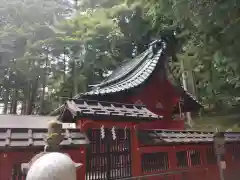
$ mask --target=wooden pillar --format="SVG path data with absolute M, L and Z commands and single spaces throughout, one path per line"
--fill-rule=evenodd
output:
M 137 130 L 135 126 L 131 128 L 131 134 L 132 144 L 131 142 L 132 146 L 131 148 L 132 164 L 132 175 L 133 177 L 140 176 L 142 175 L 141 164 L 141 155 L 140 150 L 139 143 L 137 135 Z
M 174 146 L 168 150 L 168 157 L 169 161 L 168 159 L 169 163 L 169 169 L 176 169 L 177 168 L 177 164 L 176 151 L 176 147 Z
M 190 153 L 194 150 L 190 149 L 192 150 L 186 150 L 187 160 L 188 167 L 191 168 L 192 166 Z
M 80 158 L 81 156 L 80 160 L 83 165 L 80 169 L 77 174 L 77 179 L 79 179 L 84 180 L 88 178 L 86 178 L 87 170 L 86 166 L 87 164 L 87 153 L 88 147 L 80 147 L 79 152 L 80 150 Z M 88 129 L 91 128 L 92 122 L 87 119 L 80 119 L 82 120 L 78 120 L 76 124 L 77 128 L 79 128 L 81 132 L 86 133 L 87 133 Z
M 207 150 L 205 145 L 201 145 L 201 148 L 199 148 L 200 156 L 200 160 L 201 166 L 206 166 L 207 162 L 206 153 Z
M 86 159 L 86 152 L 87 154 L 86 149 L 86 147 L 80 147 L 80 158 L 77 160 L 83 164 L 83 165 L 78 172 L 77 177 L 78 175 L 79 179 L 84 180 L 86 177 L 86 162 L 87 164 Z

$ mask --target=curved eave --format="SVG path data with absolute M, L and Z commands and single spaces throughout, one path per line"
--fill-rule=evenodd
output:
M 199 104 L 200 107 L 202 107 L 201 103 L 190 93 L 188 91 L 184 90 L 184 95 L 187 96 L 198 104 Z
M 102 87 L 97 88 L 84 94 L 83 95 L 83 96 L 100 95 L 108 94 L 113 93 L 120 92 L 137 87 L 142 84 L 148 79 L 155 69 L 156 68 L 160 58 L 162 54 L 162 49 L 161 49 L 155 54 L 151 53 L 148 55 L 146 60 L 139 66 L 137 70 L 136 70 L 130 75 L 121 80 L 120 81 L 108 86 Z
M 184 90 L 183 94 L 182 96 L 184 101 L 183 104 L 183 111 L 186 112 L 195 112 L 199 111 L 199 109 L 203 108 L 202 104 L 191 94 L 188 92 Z
M 203 107 L 200 102 L 196 100 L 193 96 L 185 91 L 184 91 L 182 95 L 181 96 L 183 100 L 184 101 L 180 102 L 180 110 L 179 108 L 179 104 L 174 107 L 172 113 L 175 114 L 173 113 L 188 112 L 198 112 L 202 107 L 203 109 Z
M 92 86 L 93 87 L 103 87 L 109 85 L 114 82 L 119 81 L 129 74 L 130 74 L 135 70 L 136 70 L 139 64 L 144 61 L 146 57 L 148 57 L 151 52 L 151 50 L 147 49 L 146 51 L 142 53 L 138 56 L 136 57 L 132 60 L 128 61 L 120 66 L 119 70 L 114 71 L 112 75 L 110 75 L 107 79 L 100 83 Z

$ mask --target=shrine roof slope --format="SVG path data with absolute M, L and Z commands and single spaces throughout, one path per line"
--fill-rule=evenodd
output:
M 145 121 L 153 120 L 157 120 L 162 118 L 162 116 L 157 115 L 148 110 L 146 107 L 141 105 L 125 104 L 109 102 L 102 102 L 91 100 L 85 100 L 81 99 L 77 100 L 75 99 L 71 99 L 73 100 L 68 100 L 65 104 L 65 105 L 64 109 L 62 113 L 59 117 L 59 120 L 63 122 L 75 121 L 76 119 L 83 118 L 89 118 L 93 120 L 105 120 L 110 118 L 111 120 L 128 121 L 128 118 L 131 118 L 131 121 L 137 120 L 138 122 Z
M 49 120 L 57 119 L 57 117 L 49 116 L 45 116 L 23 115 L 0 115 L 0 152 L 1 150 L 5 151 L 10 149 L 27 148 L 43 148 L 45 145 L 44 137 L 47 135 L 47 131 L 48 125 Z M 83 133 L 81 133 L 79 129 L 77 129 L 73 123 L 62 123 L 63 129 L 63 134 L 65 138 L 63 142 L 59 146 L 66 147 L 79 147 L 79 145 L 84 145 L 89 143 L 87 136 Z
M 138 56 L 131 60 L 125 63 L 120 67 L 115 70 L 106 80 L 99 84 L 93 86 L 93 89 L 88 92 L 79 95 L 78 97 L 96 95 L 102 95 L 106 94 L 119 92 L 139 86 L 147 80 L 153 72 L 157 66 L 157 64 L 161 61 L 160 57 L 164 55 L 164 51 L 166 47 L 166 43 L 162 40 L 158 40 L 150 45 L 148 49 L 144 52 Z
M 153 41 L 148 47 L 147 50 L 138 56 L 126 62 L 120 67 L 115 70 L 107 79 L 100 83 L 92 86 L 92 89 L 85 93 L 79 94 L 72 98 L 77 99 L 92 99 L 96 100 L 103 99 L 105 98 L 98 98 L 98 97 L 106 95 L 114 94 L 120 92 L 124 92 L 138 87 L 146 82 L 154 72 L 156 72 L 161 68 L 159 68 L 165 60 L 167 55 L 171 56 L 171 49 L 176 40 L 175 37 L 169 36 L 170 38 L 164 37 L 162 39 Z M 187 104 L 189 104 L 186 109 L 190 109 L 192 111 L 198 110 L 202 107 L 198 101 L 189 93 L 182 88 L 183 87 L 178 87 L 179 93 Z M 61 107 L 52 112 L 51 115 L 59 113 L 60 109 L 61 111 L 63 107 L 62 105 Z
M 45 116 L 27 115 L 0 115 L 0 128 L 24 128 L 37 129 L 41 128 L 44 129 L 48 127 L 48 121 L 51 120 L 59 118 L 56 116 Z M 62 123 L 63 129 L 71 128 L 75 128 L 75 124 L 71 123 Z
M 0 128 L 0 151 L 6 151 L 11 149 L 32 148 L 43 148 L 45 145 L 44 137 L 47 135 L 47 128 L 33 128 L 35 129 L 27 128 Z M 89 144 L 89 141 L 87 137 L 84 133 L 81 133 L 79 129 L 64 129 L 62 134 L 64 135 L 64 140 L 61 142 L 60 147 L 72 147 L 70 148 L 75 147 L 79 148 L 79 145 L 85 145 Z
M 147 50 L 138 56 L 129 61 L 125 62 L 122 66 L 118 68 L 105 80 L 99 84 L 93 85 L 91 90 L 85 93 L 77 95 L 77 96 L 73 98 L 82 98 L 89 99 L 89 97 L 93 97 L 98 96 L 112 94 L 119 92 L 127 91 L 127 90 L 135 88 L 145 83 L 150 77 L 154 72 L 160 70 L 160 65 L 165 61 L 166 57 L 169 53 L 169 49 L 172 47 L 170 42 L 168 42 L 164 39 L 160 39 L 155 41 L 150 44 Z M 183 86 L 178 86 L 177 88 L 180 94 L 187 104 L 189 104 L 187 109 L 193 111 L 197 110 L 202 107 L 199 102 L 188 92 L 184 90 Z M 174 84 L 171 79 L 167 79 L 173 84 Z M 176 85 L 173 86 L 176 87 Z
M 183 144 L 190 143 L 204 143 L 208 142 L 211 143 L 213 142 L 213 138 L 215 134 L 214 132 L 210 132 L 192 131 L 180 131 L 160 130 L 139 130 L 138 133 L 138 137 L 140 142 L 143 146 L 145 145 L 147 146 L 163 144 L 179 143 Z M 240 133 L 230 132 L 225 132 L 224 135 L 227 143 L 236 142 L 236 141 L 240 142 Z

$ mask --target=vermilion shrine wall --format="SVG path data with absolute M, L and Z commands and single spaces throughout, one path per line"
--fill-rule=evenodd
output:
M 146 105 L 148 109 L 156 114 L 164 116 L 163 117 L 163 121 L 157 121 L 150 123 L 143 123 L 138 127 L 141 127 L 145 129 L 168 129 L 183 130 L 184 128 L 184 123 L 183 119 L 177 119 L 173 120 L 172 115 L 173 108 L 178 104 L 180 98 L 176 90 L 173 86 L 168 80 L 164 80 L 160 79 L 160 76 L 156 76 L 151 77 L 149 82 L 135 95 L 134 96 L 126 97 L 126 103 L 135 103 L 140 100 L 142 104 Z

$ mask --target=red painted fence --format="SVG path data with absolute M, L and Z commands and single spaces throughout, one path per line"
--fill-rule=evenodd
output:
M 99 142 L 92 143 L 89 148 L 67 149 L 63 152 L 70 154 L 74 161 L 83 163 L 83 167 L 78 170 L 78 180 L 95 180 L 99 179 L 106 180 L 110 180 L 104 177 L 99 178 L 92 176 L 86 176 L 90 168 L 91 172 L 95 168 L 97 173 L 103 175 L 102 170 L 105 173 L 116 173 L 112 171 L 116 171 L 119 170 L 120 175 L 113 176 L 113 175 L 105 176 L 107 177 L 112 177 L 109 179 L 130 179 L 159 180 L 220 180 L 219 175 L 217 162 L 212 143 L 186 144 L 180 144 L 148 146 L 141 146 L 135 133 L 134 128 L 132 128 L 131 131 L 127 131 L 126 138 L 124 131 L 119 130 L 119 134 L 123 135 L 118 136 L 116 141 L 111 140 L 111 141 L 98 140 L 99 136 L 94 136 Z M 23 162 L 27 162 L 40 150 L 24 149 L 24 151 L 12 152 L 13 151 L 4 152 L 0 152 L 0 180 L 8 180 L 25 179 L 15 176 L 22 176 L 13 170 Z M 240 142 L 235 142 L 226 144 L 226 155 L 225 153 L 226 169 L 224 172 L 225 180 L 240 180 Z M 120 169 L 125 169 L 128 173 L 129 177 L 122 177 Z M 95 158 L 90 161 L 87 155 L 91 155 L 90 151 L 94 151 L 94 156 Z M 108 149 L 104 150 L 96 146 L 99 143 Z M 115 167 L 110 167 L 111 171 L 108 169 L 111 164 Z M 129 165 L 129 169 L 122 166 Z M 108 147 L 112 144 L 111 148 Z
M 141 172 L 140 179 L 154 180 L 161 179 L 165 180 L 166 178 L 172 180 L 220 180 L 218 167 L 216 158 L 212 144 L 195 144 L 191 145 L 165 146 L 161 147 L 157 146 L 147 147 L 141 147 L 139 148 L 141 159 Z M 227 144 L 226 147 L 225 162 L 226 160 L 226 168 L 224 171 L 224 176 L 226 180 L 236 180 L 240 179 L 240 169 L 239 171 L 240 163 L 240 144 Z M 138 168 L 140 167 L 135 165 L 134 168 Z M 172 173 L 174 172 L 180 172 L 178 173 Z

